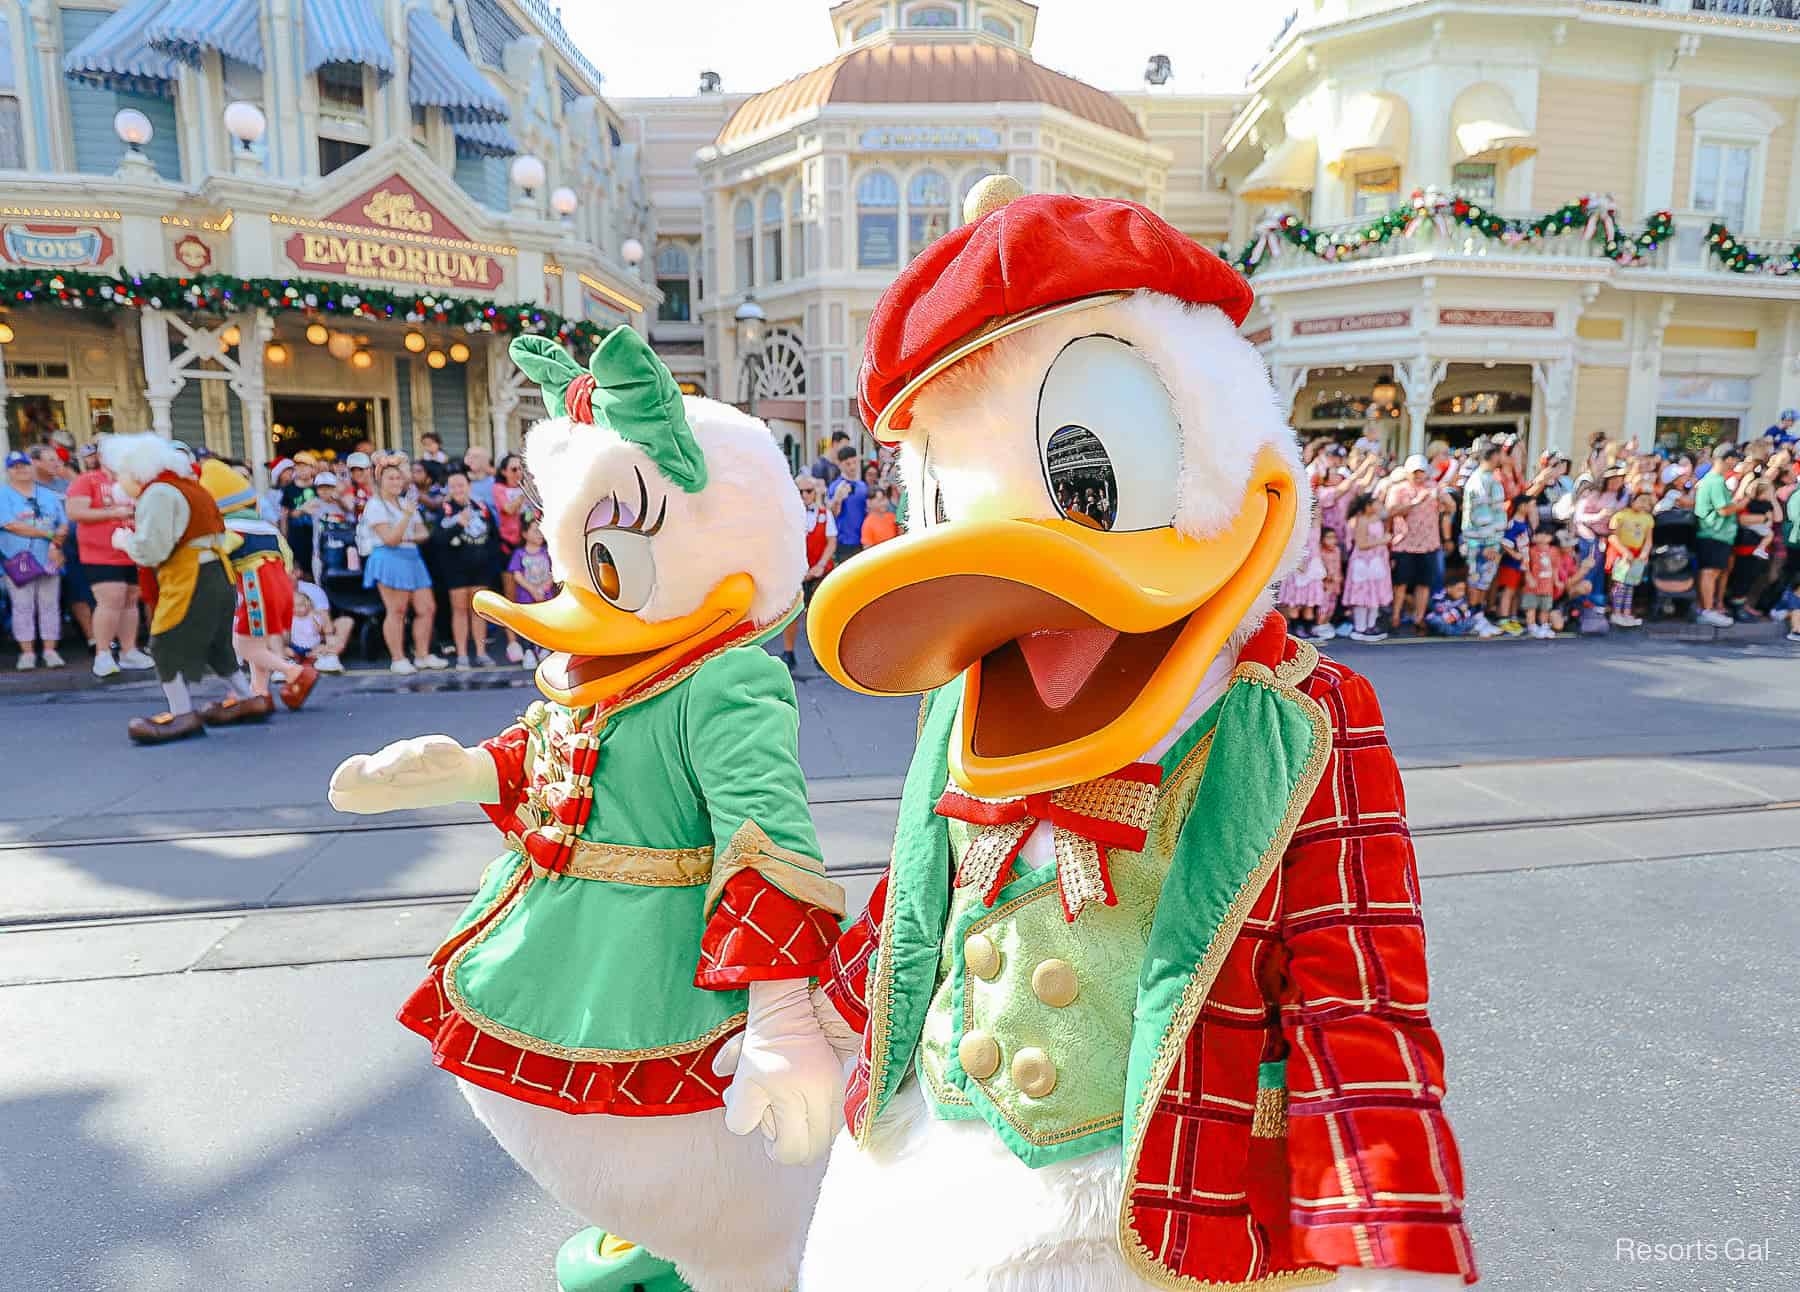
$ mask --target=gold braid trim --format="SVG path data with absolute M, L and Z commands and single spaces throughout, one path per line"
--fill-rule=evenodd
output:
M 733 836 L 725 849 L 711 865 L 711 877 L 703 908 L 705 915 L 710 916 L 730 878 L 745 870 L 752 870 L 762 874 L 778 889 L 796 900 L 842 916 L 846 905 L 842 886 L 826 877 L 822 860 L 779 846 L 752 820 L 746 820 Z
M 563 874 L 576 878 L 652 887 L 688 887 L 706 884 L 712 864 L 712 848 L 705 846 L 676 849 L 660 849 L 576 840 L 572 859 Z
M 497 915 L 453 954 L 441 973 L 444 992 L 457 1013 L 480 1031 L 523 1050 L 569 1061 L 618 1063 L 667 1058 L 700 1051 L 746 1022 L 747 1014 L 740 1012 L 716 1025 L 700 1037 L 661 1046 L 641 1049 L 614 1049 L 565 1047 L 519 1031 L 491 1019 L 472 1006 L 460 990 L 456 976 L 461 964 L 468 954 L 503 923 L 530 885 L 518 886 Z
M 893 925 L 896 906 L 893 878 L 893 857 L 891 851 L 888 871 L 889 885 L 876 947 L 873 981 L 865 984 L 868 1038 L 867 1045 L 871 1060 L 862 1124 L 854 1140 L 860 1148 L 866 1148 L 875 1122 L 887 1068 L 891 1001 L 894 975 L 892 967 Z
M 1334 744 L 1330 721 L 1322 706 L 1298 690 L 1293 679 L 1308 676 L 1318 660 L 1315 649 L 1308 658 L 1304 651 L 1279 672 L 1257 663 L 1240 663 L 1233 672 L 1233 684 L 1259 685 L 1300 706 L 1314 728 L 1313 746 L 1290 797 L 1288 808 L 1271 841 L 1233 899 L 1192 977 L 1164 1035 L 1152 1068 L 1143 1105 L 1146 1110 L 1125 1148 L 1125 1167 L 1117 1233 L 1127 1264 L 1153 1287 L 1191 1292 L 1274 1292 L 1329 1282 L 1336 1277 L 1335 1271 L 1313 1268 L 1274 1272 L 1259 1279 L 1237 1282 L 1199 1279 L 1173 1272 L 1154 1256 L 1130 1222 L 1131 1199 L 1138 1180 L 1138 1168 L 1148 1125 L 1212 986 L 1255 901 L 1276 870 L 1325 771 Z
M 1284 1138 L 1287 1133 L 1287 1111 L 1288 1101 L 1286 1089 L 1278 1087 L 1267 1087 L 1258 1089 L 1252 1121 L 1251 1134 L 1257 1138 Z

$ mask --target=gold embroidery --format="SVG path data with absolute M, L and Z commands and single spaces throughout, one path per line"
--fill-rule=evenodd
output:
M 660 849 L 576 840 L 574 854 L 565 873 L 576 878 L 655 887 L 690 887 L 707 883 L 712 864 L 712 848 L 705 846 L 677 849 Z
M 844 914 L 845 902 L 842 887 L 826 877 L 822 860 L 779 846 L 752 820 L 745 820 L 712 867 L 711 878 L 703 909 L 710 915 L 729 879 L 744 869 L 757 871 L 788 896 L 836 915 Z
M 954 882 L 959 887 L 974 886 L 984 896 L 993 890 L 1003 868 L 1026 836 L 1035 827 L 1035 820 L 1028 817 L 1022 820 L 1001 825 L 975 828 L 964 851 Z
M 1139 1182 L 1139 1163 L 1147 1128 L 1207 996 L 1254 903 L 1275 872 L 1328 764 L 1334 742 L 1329 719 L 1321 706 L 1267 666 L 1241 662 L 1232 673 L 1235 683 L 1258 685 L 1300 706 L 1315 731 L 1312 747 L 1291 794 L 1286 812 L 1270 843 L 1231 902 L 1162 1037 L 1141 1104 L 1143 1112 L 1125 1149 L 1125 1175 L 1118 1219 L 1118 1237 L 1127 1262 L 1139 1276 L 1158 1288 L 1272 1292 L 1327 1282 L 1336 1277 L 1332 1270 L 1308 1269 L 1276 1272 L 1261 1279 L 1239 1282 L 1201 1280 L 1174 1272 L 1159 1261 L 1130 1222 L 1130 1202 Z
M 1266 1087 L 1258 1089 L 1252 1122 L 1251 1133 L 1254 1138 L 1281 1138 L 1287 1134 L 1287 1091 L 1280 1087 Z

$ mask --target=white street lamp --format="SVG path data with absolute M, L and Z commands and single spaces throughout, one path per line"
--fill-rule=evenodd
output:
M 634 237 L 628 237 L 622 242 L 620 250 L 621 257 L 626 266 L 634 268 L 643 262 L 645 254 L 645 249 L 641 241 Z
M 512 182 L 522 190 L 528 198 L 545 183 L 547 176 L 547 169 L 542 159 L 530 154 L 522 154 L 515 158 L 510 167 L 510 175 Z
M 756 415 L 757 387 L 763 363 L 761 348 L 766 328 L 766 314 L 750 293 L 746 293 L 744 300 L 733 313 L 741 361 L 744 366 L 748 392 L 747 411 L 752 418 Z
M 241 143 L 243 151 L 248 152 L 264 133 L 267 125 L 266 115 L 255 103 L 239 100 L 226 105 L 223 114 L 223 122 L 229 134 Z
M 138 109 L 126 108 L 118 111 L 113 118 L 114 133 L 136 154 L 154 137 L 154 128 L 148 117 Z
M 559 215 L 565 218 L 572 216 L 578 207 L 579 201 L 576 191 L 569 186 L 562 186 L 553 190 L 550 196 L 550 207 Z

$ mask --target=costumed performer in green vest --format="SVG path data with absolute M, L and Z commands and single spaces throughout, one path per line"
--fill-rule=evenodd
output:
M 552 652 L 536 671 L 541 699 L 509 730 L 471 750 L 444 736 L 421 736 L 345 762 L 332 777 L 331 802 L 342 811 L 371 812 L 462 802 L 481 804 L 507 841 L 399 1019 L 423 1037 L 500 1143 L 563 1204 L 625 1238 L 590 1229 L 564 1245 L 557 1268 L 565 1292 L 692 1286 L 698 1292 L 778 1292 L 791 1287 L 826 1148 L 841 1107 L 841 1071 L 812 1007 L 811 980 L 823 974 L 844 906 L 840 887 L 826 877 L 799 767 L 796 697 L 788 670 L 762 647 L 797 612 L 804 566 L 801 504 L 767 427 L 725 405 L 682 395 L 639 333 L 621 326 L 602 339 L 586 370 L 546 338 L 515 339 L 511 356 L 541 387 L 551 418 L 529 431 L 525 459 L 561 593 L 535 606 L 479 594 L 476 611 Z

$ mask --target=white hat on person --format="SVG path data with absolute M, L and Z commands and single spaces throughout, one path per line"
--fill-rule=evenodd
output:
M 346 468 L 369 468 L 373 465 L 369 454 L 358 451 L 350 453 L 345 459 Z
M 1429 472 L 1430 466 L 1428 461 L 1422 454 L 1414 454 L 1406 459 L 1405 468 L 1408 472 Z
M 335 486 L 339 484 L 339 480 L 335 474 L 329 471 L 325 471 L 316 476 L 314 482 L 315 486 Z

